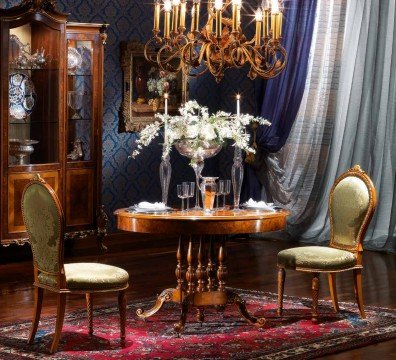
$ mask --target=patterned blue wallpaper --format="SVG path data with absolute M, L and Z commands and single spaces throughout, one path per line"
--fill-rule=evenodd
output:
M 117 208 L 128 206 L 141 200 L 158 201 L 161 195 L 158 172 L 160 160 L 161 149 L 158 144 L 154 144 L 147 149 L 135 160 L 128 159 L 128 155 L 132 152 L 137 135 L 118 133 L 119 119 L 118 114 L 122 96 L 122 74 L 120 64 L 120 42 L 134 39 L 144 42 L 151 33 L 152 25 L 152 10 L 151 1 L 132 0 L 58 0 L 58 6 L 59 10 L 70 13 L 69 21 L 110 23 L 109 36 L 105 54 L 105 77 L 103 135 L 103 187 L 102 192 L 103 202 L 109 215 Z M 229 72 L 221 84 L 217 85 L 211 76 L 204 76 L 190 82 L 190 97 L 198 100 L 201 104 L 206 105 L 213 111 L 220 109 L 231 111 L 235 111 L 235 92 L 241 92 L 244 96 L 245 101 L 242 106 L 242 111 L 249 112 L 255 110 L 254 84 L 247 78 L 245 72 Z M 188 161 L 173 151 L 171 160 L 173 169 L 171 189 L 175 189 L 177 183 L 194 178 L 193 171 L 188 165 Z M 228 149 L 215 158 L 206 163 L 204 172 L 230 178 L 230 169 L 232 149 Z M 9 7 L 17 5 L 21 0 L 2 0 L 0 7 Z M 173 190 L 170 201 L 177 201 Z M 114 231 L 114 220 L 111 215 L 111 227 Z

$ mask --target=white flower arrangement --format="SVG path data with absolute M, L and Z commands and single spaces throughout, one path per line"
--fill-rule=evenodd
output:
M 270 126 L 271 124 L 268 120 L 247 114 L 235 115 L 221 111 L 211 115 L 209 113 L 208 108 L 200 105 L 195 101 L 189 101 L 179 108 L 180 115 L 176 116 L 172 116 L 160 114 L 156 114 L 157 121 L 145 127 L 140 133 L 140 138 L 136 141 L 137 147 L 131 155 L 134 159 L 146 145 L 147 147 L 160 133 L 161 129 L 165 130 L 163 149 L 163 157 L 169 155 L 173 145 L 182 141 L 188 141 L 193 150 L 199 152 L 199 149 L 207 147 L 213 144 L 223 145 L 227 140 L 234 140 L 234 145 L 248 152 L 254 153 L 256 151 L 249 146 L 250 140 L 250 135 L 246 130 L 247 125 L 255 122 L 265 126 Z

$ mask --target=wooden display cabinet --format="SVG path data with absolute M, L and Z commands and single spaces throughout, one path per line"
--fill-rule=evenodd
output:
M 66 221 L 66 236 L 71 239 L 98 235 L 98 245 L 104 250 L 103 239 L 106 233 L 107 217 L 101 204 L 103 83 L 104 47 L 107 37 L 107 24 L 84 24 L 67 22 L 67 15 L 56 11 L 54 0 L 26 0 L 20 6 L 0 11 L 0 67 L 1 141 L 1 203 L 0 244 L 6 246 L 13 243 L 24 244 L 28 239 L 23 222 L 21 210 L 21 198 L 24 187 L 37 172 L 55 189 L 62 203 Z

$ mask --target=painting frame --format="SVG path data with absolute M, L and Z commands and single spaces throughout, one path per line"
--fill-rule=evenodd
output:
M 121 42 L 121 64 L 123 75 L 123 82 L 122 101 L 120 115 L 120 132 L 138 132 L 148 125 L 155 121 L 155 113 L 164 111 L 163 96 L 156 94 L 157 97 L 149 98 L 152 96 L 148 89 L 142 91 L 142 87 L 148 87 L 148 78 L 152 73 L 159 74 L 160 70 L 158 66 L 152 64 L 145 58 L 144 49 L 144 45 L 138 41 L 132 41 L 128 42 Z M 170 90 L 169 111 L 170 114 L 175 113 L 180 106 L 188 100 L 188 77 L 181 70 L 172 81 L 172 85 Z M 140 87 L 139 91 L 145 94 L 139 94 L 137 86 Z M 136 79 L 139 74 L 139 86 Z M 160 78 L 156 74 L 155 79 Z

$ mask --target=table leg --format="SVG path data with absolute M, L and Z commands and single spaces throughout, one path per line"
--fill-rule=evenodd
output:
M 196 292 L 198 293 L 202 293 L 205 289 L 205 282 L 204 278 L 205 274 L 205 271 L 203 263 L 203 242 L 202 235 L 199 240 L 199 246 L 197 258 L 198 263 L 197 264 L 196 275 L 197 281 L 197 285 Z M 204 308 L 202 307 L 198 307 L 197 310 L 197 320 L 202 324 L 204 320 Z
M 177 264 L 175 272 L 176 277 L 177 281 L 177 285 L 176 289 L 171 288 L 164 290 L 158 297 L 153 307 L 146 311 L 140 308 L 136 310 L 137 317 L 145 319 L 153 315 L 159 311 L 162 307 L 165 302 L 173 301 L 182 303 L 183 299 L 185 295 L 183 287 L 184 283 L 184 276 L 185 268 L 183 262 L 183 249 L 182 238 L 181 235 L 179 239 L 178 248 L 176 254 Z
M 265 318 L 257 318 L 249 314 L 249 313 L 246 307 L 246 303 L 239 295 L 232 291 L 226 290 L 226 278 L 228 274 L 227 268 L 225 264 L 226 262 L 226 247 L 225 249 L 226 241 L 227 236 L 221 237 L 218 258 L 219 265 L 217 273 L 218 281 L 218 292 L 226 292 L 227 296 L 227 303 L 237 305 L 240 313 L 247 321 L 259 327 L 263 327 L 265 324 Z M 222 306 L 219 308 L 223 308 Z

